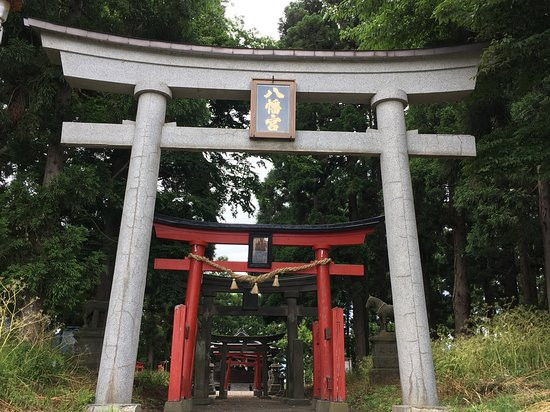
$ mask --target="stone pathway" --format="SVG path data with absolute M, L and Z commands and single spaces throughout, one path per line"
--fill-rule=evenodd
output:
M 226 400 L 215 399 L 212 404 L 204 406 L 194 406 L 193 411 L 202 412 L 225 412 L 229 411 L 248 412 L 312 412 L 311 406 L 290 406 L 283 403 L 278 398 L 266 399 L 261 399 L 254 397 L 252 391 L 235 391 L 231 390 Z

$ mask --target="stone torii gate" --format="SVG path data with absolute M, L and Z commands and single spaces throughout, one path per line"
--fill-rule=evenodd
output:
M 89 410 L 105 410 L 106 406 L 128 405 L 127 410 L 138 410 L 139 406 L 131 404 L 134 369 L 137 351 L 161 149 L 174 149 L 198 151 L 238 151 L 258 153 L 328 154 L 345 154 L 361 156 L 380 156 L 388 250 L 403 403 L 393 410 L 435 409 L 438 404 L 423 285 L 408 156 L 457 157 L 475 156 L 475 139 L 470 135 L 423 135 L 405 128 L 404 109 L 408 103 L 424 103 L 462 99 L 475 88 L 475 78 L 482 48 L 477 45 L 415 50 L 377 51 L 327 51 L 236 49 L 168 43 L 127 38 L 66 27 L 27 18 L 24 23 L 40 33 L 42 44 L 52 62 L 62 65 L 64 74 L 71 87 L 117 93 L 134 94 L 138 100 L 136 120 L 118 125 L 102 124 L 63 123 L 62 143 L 75 146 L 129 148 L 131 155 L 113 282 L 94 406 Z M 166 102 L 170 98 L 194 97 L 249 100 L 251 79 L 295 79 L 298 101 L 319 102 L 370 103 L 376 110 L 378 129 L 361 133 L 298 131 L 293 142 L 249 140 L 247 130 L 188 128 L 165 123 Z

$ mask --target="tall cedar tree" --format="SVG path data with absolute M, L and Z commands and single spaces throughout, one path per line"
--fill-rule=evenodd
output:
M 56 322 L 73 323 L 81 321 L 81 304 L 87 299 L 108 300 L 129 157 L 128 150 L 94 149 L 70 149 L 60 145 L 61 123 L 65 121 L 119 123 L 124 119 L 135 119 L 136 103 L 132 97 L 71 89 L 64 80 L 60 67 L 50 64 L 41 48 L 38 36 L 22 25 L 23 14 L 59 24 L 122 35 L 151 38 L 156 40 L 234 46 L 262 46 L 265 42 L 242 28 L 242 24 L 226 20 L 221 0 L 116 1 L 108 0 L 49 2 L 28 0 L 20 13 L 11 13 L 5 26 L 4 43 L 0 49 L 0 204 L 3 212 L 0 217 L 0 277 L 7 279 L 21 278 L 28 288 L 28 296 L 37 296 L 42 307 Z M 156 211 L 183 217 L 208 220 L 217 220 L 225 203 L 250 212 L 254 209 L 250 197 L 257 184 L 257 176 L 251 172 L 248 157 L 241 155 L 199 154 L 167 152 L 162 155 Z M 155 346 L 159 358 L 165 358 L 170 325 L 171 309 L 183 299 L 183 286 L 180 273 L 155 273 L 149 270 L 142 337 L 146 346 Z M 246 127 L 247 104 L 236 102 L 211 102 L 187 99 L 170 101 L 166 119 L 185 126 L 222 127 L 230 124 L 234 127 Z M 151 256 L 183 256 L 185 246 L 155 242 L 151 245 Z

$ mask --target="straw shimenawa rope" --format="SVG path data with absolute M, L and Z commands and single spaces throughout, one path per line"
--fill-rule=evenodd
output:
M 243 282 L 247 282 L 253 286 L 251 293 L 254 294 L 258 294 L 258 283 L 262 283 L 274 278 L 273 286 L 277 287 L 279 286 L 278 275 L 286 273 L 297 272 L 309 269 L 321 265 L 325 265 L 331 262 L 332 258 L 327 258 L 311 262 L 311 263 L 299 266 L 279 268 L 264 274 L 253 276 L 246 274 L 237 274 L 230 269 L 222 266 L 203 256 L 190 253 L 188 257 L 207 264 L 217 269 L 222 272 L 229 274 L 232 279 L 232 283 L 230 289 L 234 290 L 238 288 L 236 281 Z

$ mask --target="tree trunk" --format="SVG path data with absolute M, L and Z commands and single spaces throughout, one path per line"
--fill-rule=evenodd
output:
M 117 239 L 120 228 L 120 217 L 118 213 L 111 213 L 109 210 L 105 215 L 105 222 L 103 232 L 105 238 L 103 242 L 103 249 L 107 257 L 107 259 L 104 272 L 100 276 L 99 282 L 96 287 L 95 292 L 95 300 L 105 301 L 109 301 L 115 264 L 115 259 L 117 243 Z
M 355 193 L 349 193 L 348 196 L 349 215 L 349 219 L 352 221 L 358 220 L 359 219 L 358 215 L 358 211 L 357 196 Z
M 351 343 L 352 343 L 351 338 L 351 302 L 346 302 L 344 309 L 344 313 L 345 335 L 345 354 L 350 358 L 352 357 L 353 349 Z
M 533 306 L 537 306 L 537 298 L 536 277 L 535 273 L 531 270 L 530 263 L 530 259 L 527 241 L 524 233 L 520 228 L 518 239 L 518 249 L 520 272 L 520 276 L 519 280 L 520 284 L 520 302 L 525 305 Z
M 22 338 L 35 342 L 41 339 L 44 326 L 42 314 L 42 304 L 40 298 L 41 293 L 37 292 L 36 299 L 31 302 L 25 301 L 25 306 L 21 313 L 23 326 L 22 331 Z M 64 156 L 63 147 L 58 143 L 49 146 L 47 154 L 45 170 L 43 181 L 43 185 L 46 186 L 53 182 L 58 175 L 63 164 Z
M 60 141 L 61 136 L 59 135 L 55 142 L 50 144 L 48 147 L 45 167 L 43 181 L 43 186 L 48 186 L 56 179 L 60 172 L 64 162 L 64 151 Z M 43 325 L 38 322 L 33 322 L 33 320 L 42 317 L 41 311 L 42 304 L 38 296 L 35 301 L 26 307 L 22 314 L 25 322 L 30 321 L 25 332 L 28 336 L 38 336 Z M 71 104 L 72 89 L 66 82 L 57 92 L 55 102 L 54 114 L 58 116 L 61 124 L 64 115 Z M 82 13 L 83 0 L 71 0 L 69 3 L 69 12 L 67 16 L 67 20 L 68 24 L 74 26 L 76 22 Z
M 99 283 L 96 287 L 95 296 L 95 300 L 109 301 L 115 262 L 118 234 L 119 236 L 121 218 L 122 204 L 118 205 L 110 205 L 104 214 L 104 221 L 103 232 L 105 239 L 103 245 L 103 249 L 107 257 L 106 271 L 101 275 Z M 115 150 L 111 158 L 111 179 L 114 180 L 125 178 L 129 161 L 129 152 L 126 150 Z
M 365 306 L 366 301 L 362 292 L 359 288 L 352 293 L 353 313 L 353 327 L 355 339 L 355 356 L 354 363 L 356 364 L 365 357 L 368 355 L 368 319 Z
M 44 175 L 43 181 L 43 185 L 46 186 L 50 184 L 59 174 L 64 161 L 64 153 L 63 148 L 59 142 L 52 144 L 48 147 L 45 170 Z
M 67 18 L 67 25 L 69 26 L 73 26 L 75 25 L 82 14 L 83 4 L 83 0 L 72 0 L 69 4 L 69 12 Z
M 436 314 L 434 311 L 435 307 L 432 303 L 432 290 L 429 273 L 425 268 L 427 267 L 426 263 L 428 260 L 427 254 L 425 249 L 421 245 L 420 249 L 421 263 L 423 268 L 422 273 L 423 284 L 425 297 L 426 307 L 429 325 L 432 325 Z M 390 288 L 391 291 L 391 285 Z
M 511 256 L 507 259 L 503 259 L 500 263 L 502 264 L 497 268 L 501 271 L 503 278 L 504 296 L 507 300 L 506 304 L 507 303 L 513 306 L 517 306 L 519 293 L 517 283 L 517 269 L 514 261 Z
M 147 361 L 149 370 L 155 370 L 154 367 L 154 350 L 153 345 L 151 342 L 148 346 Z
M 481 285 L 483 292 L 485 303 L 487 305 L 488 309 L 486 316 L 490 317 L 494 316 L 494 306 L 495 302 L 494 285 L 491 284 L 491 277 L 490 272 L 488 268 L 482 278 L 482 285 Z
M 459 211 L 455 211 L 454 215 L 453 238 L 454 262 L 454 275 L 453 296 L 454 330 L 455 334 L 464 334 L 467 330 L 467 324 L 470 313 L 470 298 L 468 281 L 468 277 L 464 253 L 466 244 L 466 225 L 464 215 Z
M 548 181 L 538 180 L 539 204 L 539 210 L 543 240 L 544 260 L 544 271 L 546 283 L 546 294 L 548 309 L 550 313 L 550 182 Z

